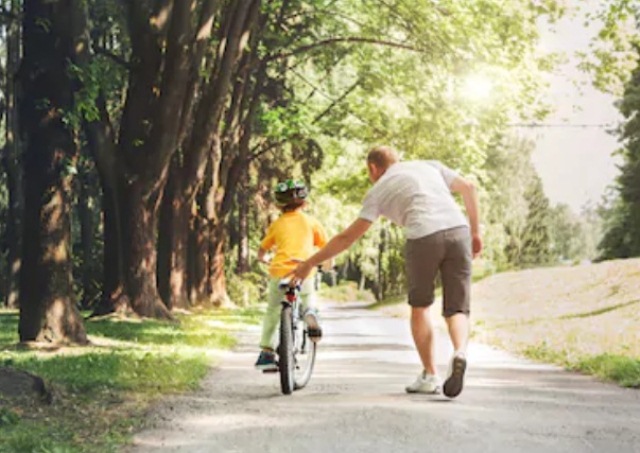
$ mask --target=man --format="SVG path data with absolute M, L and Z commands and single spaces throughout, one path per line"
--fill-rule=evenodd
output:
M 442 388 L 445 395 L 451 398 L 458 396 L 462 390 L 466 368 L 466 351 L 469 335 L 469 315 L 472 257 L 478 256 L 483 247 L 479 227 L 479 214 L 477 197 L 474 185 L 437 161 L 416 161 L 400 162 L 397 153 L 390 147 L 381 146 L 371 149 L 366 160 L 370 179 L 374 185 L 367 193 L 358 219 L 305 262 L 301 263 L 293 273 L 294 278 L 301 280 L 307 277 L 314 267 L 347 249 L 370 228 L 371 224 L 381 215 L 404 227 L 407 239 L 406 248 L 406 267 L 408 286 L 408 300 L 411 307 L 411 327 L 414 341 L 424 368 L 414 383 L 406 387 L 408 393 L 439 393 L 441 386 L 435 364 L 433 330 L 429 310 L 434 301 L 435 279 L 440 272 L 443 289 L 443 312 L 454 349 L 447 377 Z M 452 192 L 461 194 L 468 216 L 468 221 L 455 201 Z

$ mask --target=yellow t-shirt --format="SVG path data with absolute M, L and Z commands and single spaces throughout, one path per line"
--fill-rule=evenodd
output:
M 284 213 L 270 225 L 261 244 L 261 248 L 267 251 L 275 248 L 275 255 L 271 262 L 269 271 L 271 276 L 278 278 L 284 277 L 296 268 L 298 263 L 294 260 L 305 260 L 312 256 L 317 248 L 324 247 L 327 241 L 325 230 L 315 218 L 300 211 L 300 210 Z

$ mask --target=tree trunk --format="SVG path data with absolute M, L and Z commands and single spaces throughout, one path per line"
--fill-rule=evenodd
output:
M 209 228 L 208 223 L 205 218 L 199 215 L 193 215 L 191 219 L 189 241 L 189 297 L 191 305 L 199 305 L 205 302 L 208 298 L 209 294 L 207 286 L 208 281 L 207 277 L 208 273 L 209 251 L 208 247 L 209 241 Z
M 6 86 L 5 92 L 6 100 L 6 109 L 5 150 L 2 161 L 7 177 L 7 184 L 9 197 L 7 222 L 5 232 L 5 239 L 8 247 L 7 270 L 6 305 L 11 308 L 19 308 L 19 273 L 21 265 L 20 252 L 20 234 L 23 198 L 20 165 L 20 154 L 17 95 L 18 95 L 16 80 L 20 61 L 20 22 L 14 19 L 8 26 L 7 41 Z M 19 1 L 11 0 L 11 12 L 18 15 L 20 11 Z
M 167 319 L 173 318 L 162 301 L 158 292 L 156 279 L 157 261 L 156 239 L 158 207 L 157 202 L 158 195 L 150 197 L 145 197 L 146 191 L 145 185 L 139 182 L 132 182 L 128 187 L 121 201 L 124 225 L 125 239 L 125 273 L 127 286 L 131 307 L 139 316 Z
M 82 264 L 81 277 L 83 292 L 81 303 L 83 309 L 89 308 L 94 298 L 91 289 L 93 283 L 92 266 L 95 231 L 94 214 L 92 209 L 93 199 L 90 188 L 91 180 L 90 175 L 86 173 L 90 170 L 85 168 L 79 179 L 78 198 L 77 203 L 78 219 L 80 224 L 81 254 L 81 260 Z
M 158 286 L 160 294 L 166 306 L 170 309 L 177 307 L 184 308 L 189 305 L 187 275 L 189 228 L 191 210 L 186 197 L 182 191 L 181 169 L 174 158 L 169 178 L 163 198 L 160 213 L 160 226 L 158 236 Z
M 213 306 L 218 307 L 227 306 L 231 304 L 226 288 L 225 263 L 225 248 L 227 236 L 225 229 L 225 224 L 221 222 L 215 225 L 212 229 L 209 241 L 208 285 L 209 295 L 208 300 Z
M 249 271 L 250 270 L 249 259 L 249 203 L 248 201 L 247 186 L 241 188 L 238 194 L 238 234 L 239 238 L 238 243 L 238 254 L 237 273 L 241 275 Z
M 54 342 L 69 342 L 86 343 L 87 339 L 82 319 L 76 307 L 72 283 L 71 230 L 71 207 L 69 166 L 73 164 L 77 148 L 65 121 L 64 114 L 73 110 L 73 83 L 70 79 L 67 63 L 74 50 L 73 38 L 66 34 L 68 27 L 68 5 L 53 4 L 44 0 L 25 0 L 23 24 L 24 35 L 24 57 L 21 72 L 23 95 L 21 102 L 21 123 L 27 139 L 24 157 L 25 199 L 25 213 L 23 231 L 23 265 L 20 276 L 21 305 L 19 331 L 21 341 L 44 340 Z
M 106 183 L 101 175 L 102 185 L 103 237 L 104 244 L 103 249 L 103 281 L 102 296 L 98 304 L 93 311 L 92 316 L 99 316 L 115 312 L 126 313 L 130 308 L 129 299 L 126 292 L 124 274 L 124 250 L 123 223 L 121 219 L 120 207 L 118 202 L 117 191 L 110 183 Z

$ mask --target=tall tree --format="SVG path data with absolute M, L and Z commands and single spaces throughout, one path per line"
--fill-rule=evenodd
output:
M 6 104 L 5 145 L 2 155 L 2 162 L 7 178 L 7 183 L 9 196 L 7 220 L 5 230 L 5 239 L 7 248 L 6 305 L 12 308 L 17 308 L 19 304 L 19 273 L 21 265 L 20 251 L 21 237 L 20 231 L 21 223 L 23 198 L 21 170 L 20 165 L 20 151 L 18 119 L 18 88 L 17 79 L 21 56 L 21 29 L 19 15 L 21 5 L 19 0 L 10 0 L 10 12 L 12 16 L 5 27 L 6 33 L 5 99 Z
M 75 84 L 70 74 L 69 61 L 73 60 L 78 44 L 71 25 L 71 12 L 78 9 L 80 0 L 62 0 L 54 2 L 43 0 L 24 0 L 23 34 L 24 54 L 20 77 L 23 95 L 20 104 L 20 116 L 24 143 L 25 213 L 23 231 L 22 269 L 20 275 L 20 290 L 21 296 L 19 334 L 22 341 L 44 340 L 59 342 L 69 341 L 83 343 L 87 341 L 82 319 L 77 309 L 72 281 L 71 230 L 71 169 L 77 156 L 77 146 L 72 128 L 68 124 L 68 115 L 74 108 L 74 96 Z
M 624 161 L 620 167 L 621 173 L 617 180 L 616 188 L 619 196 L 614 202 L 607 215 L 605 225 L 606 231 L 600 245 L 602 257 L 607 259 L 640 256 L 640 64 L 633 72 L 630 80 L 626 85 L 623 98 L 620 104 L 620 110 L 626 121 L 620 131 L 620 137 L 624 147 L 619 151 Z

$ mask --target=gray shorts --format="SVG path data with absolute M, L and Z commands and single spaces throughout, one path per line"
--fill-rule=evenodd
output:
M 407 240 L 406 247 L 406 269 L 408 285 L 408 296 L 409 304 L 414 307 L 427 307 L 433 304 L 436 278 L 440 274 L 443 290 L 443 316 L 449 317 L 459 313 L 469 314 L 470 308 L 470 296 L 472 263 L 471 240 L 469 228 L 464 226 L 438 232 L 418 239 Z

